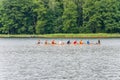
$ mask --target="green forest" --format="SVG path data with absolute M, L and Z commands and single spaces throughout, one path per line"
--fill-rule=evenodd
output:
M 120 0 L 0 0 L 0 34 L 44 34 L 63 33 L 120 33 Z

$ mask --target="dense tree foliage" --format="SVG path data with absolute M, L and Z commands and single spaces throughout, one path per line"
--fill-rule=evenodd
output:
M 120 1 L 118 0 L 1 0 L 0 3 L 0 33 L 3 34 L 40 34 L 59 33 L 120 33 Z

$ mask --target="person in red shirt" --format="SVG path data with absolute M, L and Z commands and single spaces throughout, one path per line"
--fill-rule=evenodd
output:
M 51 44 L 56 44 L 55 41 L 56 40 L 52 40 Z
M 76 39 L 73 43 L 75 46 L 77 43 Z

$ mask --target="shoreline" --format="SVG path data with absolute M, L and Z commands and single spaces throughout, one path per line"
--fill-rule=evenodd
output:
M 43 34 L 38 35 L 32 34 L 0 34 L 0 38 L 120 38 L 120 34 L 114 34 L 102 33 L 98 33 L 92 34 L 94 33 L 90 33 L 88 34 L 45 34 L 41 35 Z

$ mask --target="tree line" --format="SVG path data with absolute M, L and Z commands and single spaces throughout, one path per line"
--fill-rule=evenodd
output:
M 1 0 L 0 3 L 0 34 L 42 34 L 61 33 L 120 33 L 120 0 Z

